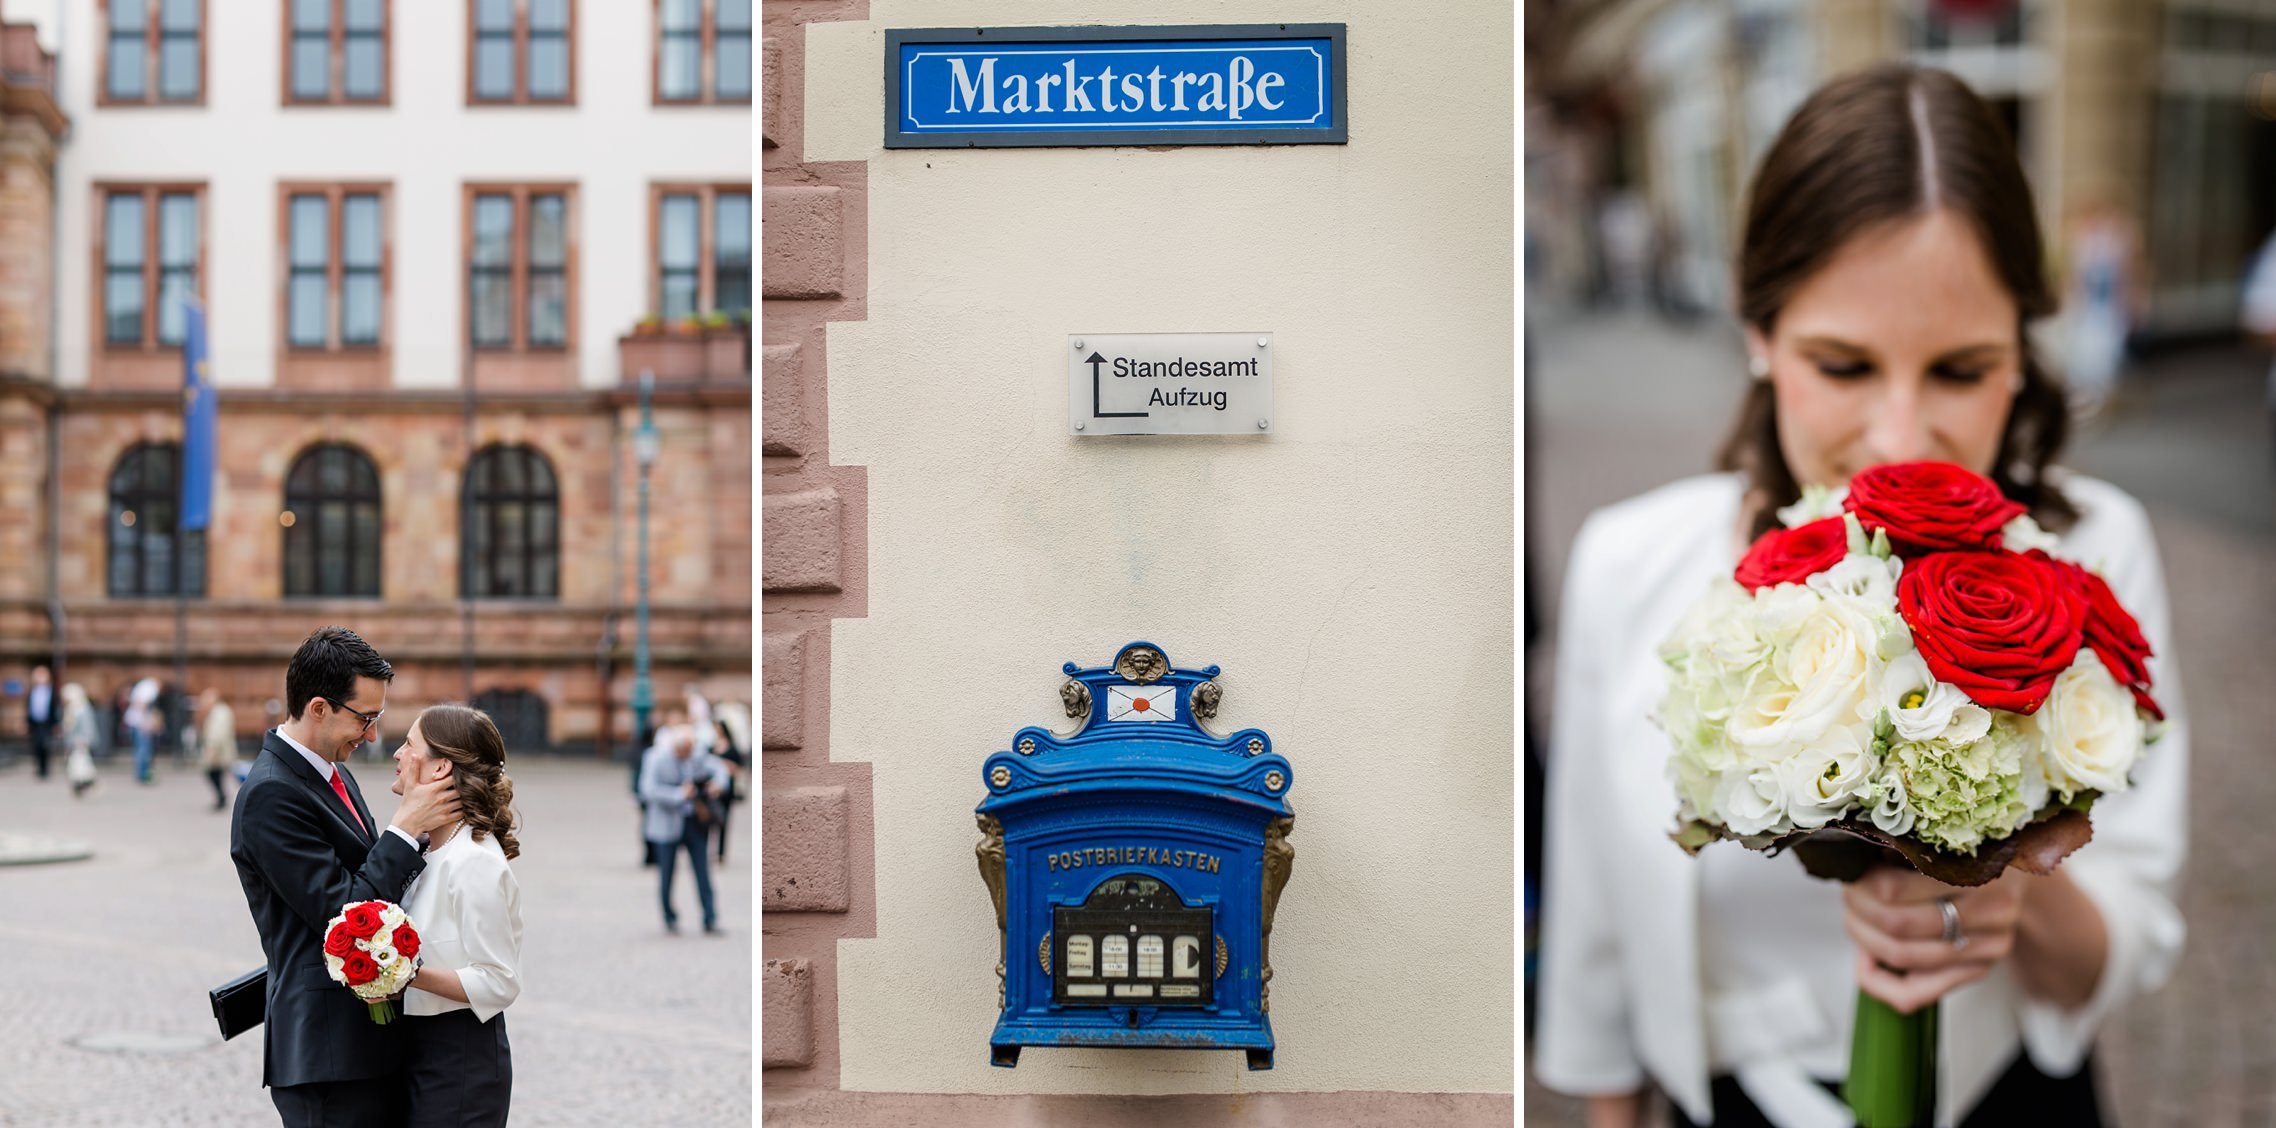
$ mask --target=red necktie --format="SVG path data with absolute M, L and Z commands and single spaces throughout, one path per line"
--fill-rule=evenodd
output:
M 331 785 L 359 829 L 368 831 L 350 799 L 343 776 L 335 766 L 331 775 Z

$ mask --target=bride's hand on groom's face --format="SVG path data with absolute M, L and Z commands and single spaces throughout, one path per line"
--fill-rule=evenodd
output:
M 393 824 L 413 835 L 431 832 L 459 818 L 460 801 L 454 778 L 447 774 L 438 779 L 412 784 L 406 788 Z

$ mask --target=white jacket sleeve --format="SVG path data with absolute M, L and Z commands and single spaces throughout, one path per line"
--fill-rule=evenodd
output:
M 1612 823 L 1600 804 L 1613 790 L 1600 784 L 1604 768 L 1597 724 L 1605 711 L 1602 633 L 1611 625 L 1598 588 L 1610 561 L 1602 558 L 1592 519 L 1576 538 L 1560 607 L 1551 734 L 1546 777 L 1543 877 L 1533 1071 L 1544 1085 L 1573 1095 L 1607 1095 L 1635 1091 L 1646 1078 L 1631 1042 L 1626 984 L 1621 967 L 1618 923 L 1608 895 L 1614 876 L 1601 871 L 1606 854 L 1595 838 Z
M 456 891 L 462 913 L 460 942 L 468 964 L 456 970 L 476 1019 L 486 1022 L 514 1002 L 521 988 L 519 973 L 522 932 L 518 883 L 509 866 L 469 867 L 461 872 L 468 886 Z
M 2138 504 L 2113 490 L 2106 498 L 2100 490 L 2086 496 L 2108 510 L 2098 516 L 2114 525 L 2106 558 L 2081 561 L 2101 571 L 2121 604 L 2135 616 L 2153 650 L 2151 695 L 2167 715 L 2167 730 L 2144 754 L 2129 789 L 2098 800 L 2091 812 L 2093 839 L 2063 862 L 2062 869 L 2098 909 L 2108 936 L 2106 964 L 2092 997 L 2076 1011 L 2025 998 L 2019 1018 L 2025 1045 L 2035 1066 L 2050 1076 L 2069 1076 L 2078 1070 L 2103 1019 L 2123 1001 L 2161 986 L 2170 977 L 2187 933 L 2175 900 L 2178 876 L 2186 859 L 2189 731 L 2172 639 L 2166 589 L 2152 531 Z

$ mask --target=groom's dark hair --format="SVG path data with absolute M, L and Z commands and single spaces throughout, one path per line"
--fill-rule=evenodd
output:
M 345 699 L 353 693 L 355 678 L 367 677 L 384 682 L 392 682 L 392 668 L 368 643 L 346 628 L 328 626 L 319 628 L 303 642 L 291 660 L 286 673 L 287 718 L 298 721 L 309 702 L 318 697 Z

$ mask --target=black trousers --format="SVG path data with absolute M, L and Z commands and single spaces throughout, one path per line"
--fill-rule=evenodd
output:
M 477 1020 L 471 1010 L 455 1010 L 436 1016 L 403 1016 L 396 1021 L 406 1023 L 409 1102 L 407 1128 L 505 1128 L 512 1085 L 511 1057 L 503 1012 L 485 1022 Z
M 405 1091 L 400 1076 L 273 1087 L 269 1091 L 285 1128 L 400 1128 L 403 1122 Z
M 37 778 L 44 779 L 48 777 L 53 744 L 54 723 L 33 723 L 29 725 L 30 748 L 34 758 Z
M 2021 1053 L 1961 1122 L 1961 1128 L 2004 1128 L 2027 1125 L 2037 1128 L 2099 1128 L 2103 1124 L 2094 1083 L 2095 1070 L 2091 1055 L 2074 1076 L 2054 1079 L 2036 1069 L 2025 1052 Z M 1773 1128 L 1732 1077 L 1724 1076 L 1712 1079 L 1713 1122 L 1704 1128 Z M 1674 1109 L 1672 1119 L 1677 1128 L 1703 1128 L 1688 1119 L 1680 1109 Z M 1838 1094 L 1838 1084 L 1820 1081 L 1821 1085 Z

